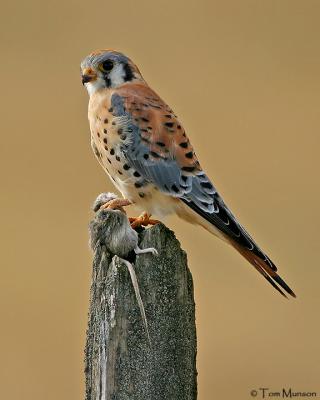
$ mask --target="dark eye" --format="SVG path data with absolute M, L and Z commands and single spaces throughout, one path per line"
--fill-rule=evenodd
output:
M 113 61 L 109 60 L 105 60 L 107 61 L 104 61 L 101 65 L 102 70 L 106 72 L 107 72 L 111 71 L 114 65 Z

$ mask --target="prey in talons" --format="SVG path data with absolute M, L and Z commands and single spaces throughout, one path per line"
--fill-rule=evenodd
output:
M 95 201 L 93 208 L 95 212 L 100 209 L 104 209 L 119 210 L 126 214 L 124 207 L 135 204 L 133 202 L 127 199 L 123 198 L 119 198 L 113 193 L 108 192 L 106 193 L 101 193 Z M 133 229 L 142 226 L 154 225 L 161 222 L 154 219 L 150 219 L 151 215 L 144 211 L 140 216 L 136 217 L 129 217 L 129 220 Z

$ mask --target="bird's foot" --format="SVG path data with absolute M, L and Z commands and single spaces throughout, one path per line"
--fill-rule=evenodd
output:
M 145 254 L 150 253 L 155 256 L 158 256 L 158 252 L 155 248 L 151 248 L 141 249 L 137 246 L 134 250 L 135 254 L 137 255 L 141 254 Z
M 93 204 L 92 208 L 94 212 L 105 209 L 117 210 L 117 209 L 121 211 L 125 214 L 123 207 L 132 204 L 130 200 L 118 198 L 119 197 L 115 194 L 111 192 L 105 192 L 100 194 L 99 194 Z
M 147 212 L 143 212 L 139 217 L 133 217 L 129 218 L 129 220 L 133 229 L 141 226 L 156 225 L 154 224 L 160 223 L 160 221 L 152 219 L 150 219 L 151 214 L 150 216 Z
M 126 213 L 123 207 L 133 204 L 127 199 L 123 199 L 115 198 L 117 199 L 113 199 L 101 205 L 100 209 L 104 209 L 119 210 L 126 214 Z

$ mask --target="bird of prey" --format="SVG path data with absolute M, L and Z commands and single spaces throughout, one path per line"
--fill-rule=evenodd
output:
M 88 111 L 91 134 L 91 144 L 96 157 L 123 197 L 136 205 L 143 213 L 138 220 L 145 224 L 149 222 L 149 217 L 154 214 L 163 216 L 174 213 L 188 222 L 199 225 L 230 244 L 247 259 L 254 268 L 277 290 L 286 297 L 285 292 L 295 297 L 294 293 L 277 273 L 277 268 L 267 255 L 262 251 L 229 209 L 206 174 L 202 169 L 192 146 L 182 125 L 170 107 L 150 88 L 137 67 L 125 54 L 112 50 L 99 50 L 88 55 L 81 63 L 82 82 L 85 86 L 90 97 Z

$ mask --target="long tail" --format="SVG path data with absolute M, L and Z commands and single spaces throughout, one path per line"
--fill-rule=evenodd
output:
M 287 297 L 285 293 L 280 289 L 280 287 L 286 291 L 289 294 L 294 297 L 296 297 L 295 293 L 291 289 L 281 277 L 276 273 L 277 269 L 272 262 L 273 268 L 268 263 L 272 261 L 266 256 L 266 260 L 263 260 L 256 255 L 250 250 L 243 247 L 234 241 L 228 239 L 228 242 L 242 255 L 247 259 L 250 263 L 270 284 L 280 293 L 285 297 Z
M 138 283 L 136 274 L 134 269 L 132 265 L 129 261 L 122 259 L 122 262 L 124 262 L 128 269 L 131 279 L 135 294 L 136 298 L 140 311 L 141 316 L 143 323 L 147 336 L 150 347 L 151 347 L 151 340 L 149 332 L 147 319 L 143 302 L 140 294 L 139 285 Z
M 193 202 L 182 199 L 186 207 L 184 209 L 189 217 L 189 222 L 198 224 L 202 226 L 210 232 L 214 234 L 233 246 L 243 257 L 247 259 L 254 268 L 280 293 L 286 298 L 285 292 L 293 297 L 297 297 L 291 289 L 277 273 L 277 268 L 267 255 L 262 251 L 243 227 L 238 222 L 234 216 L 224 203 L 219 195 L 215 193 L 216 207 L 216 211 L 211 213 L 207 212 Z M 183 212 L 177 213 L 183 218 L 188 220 Z

